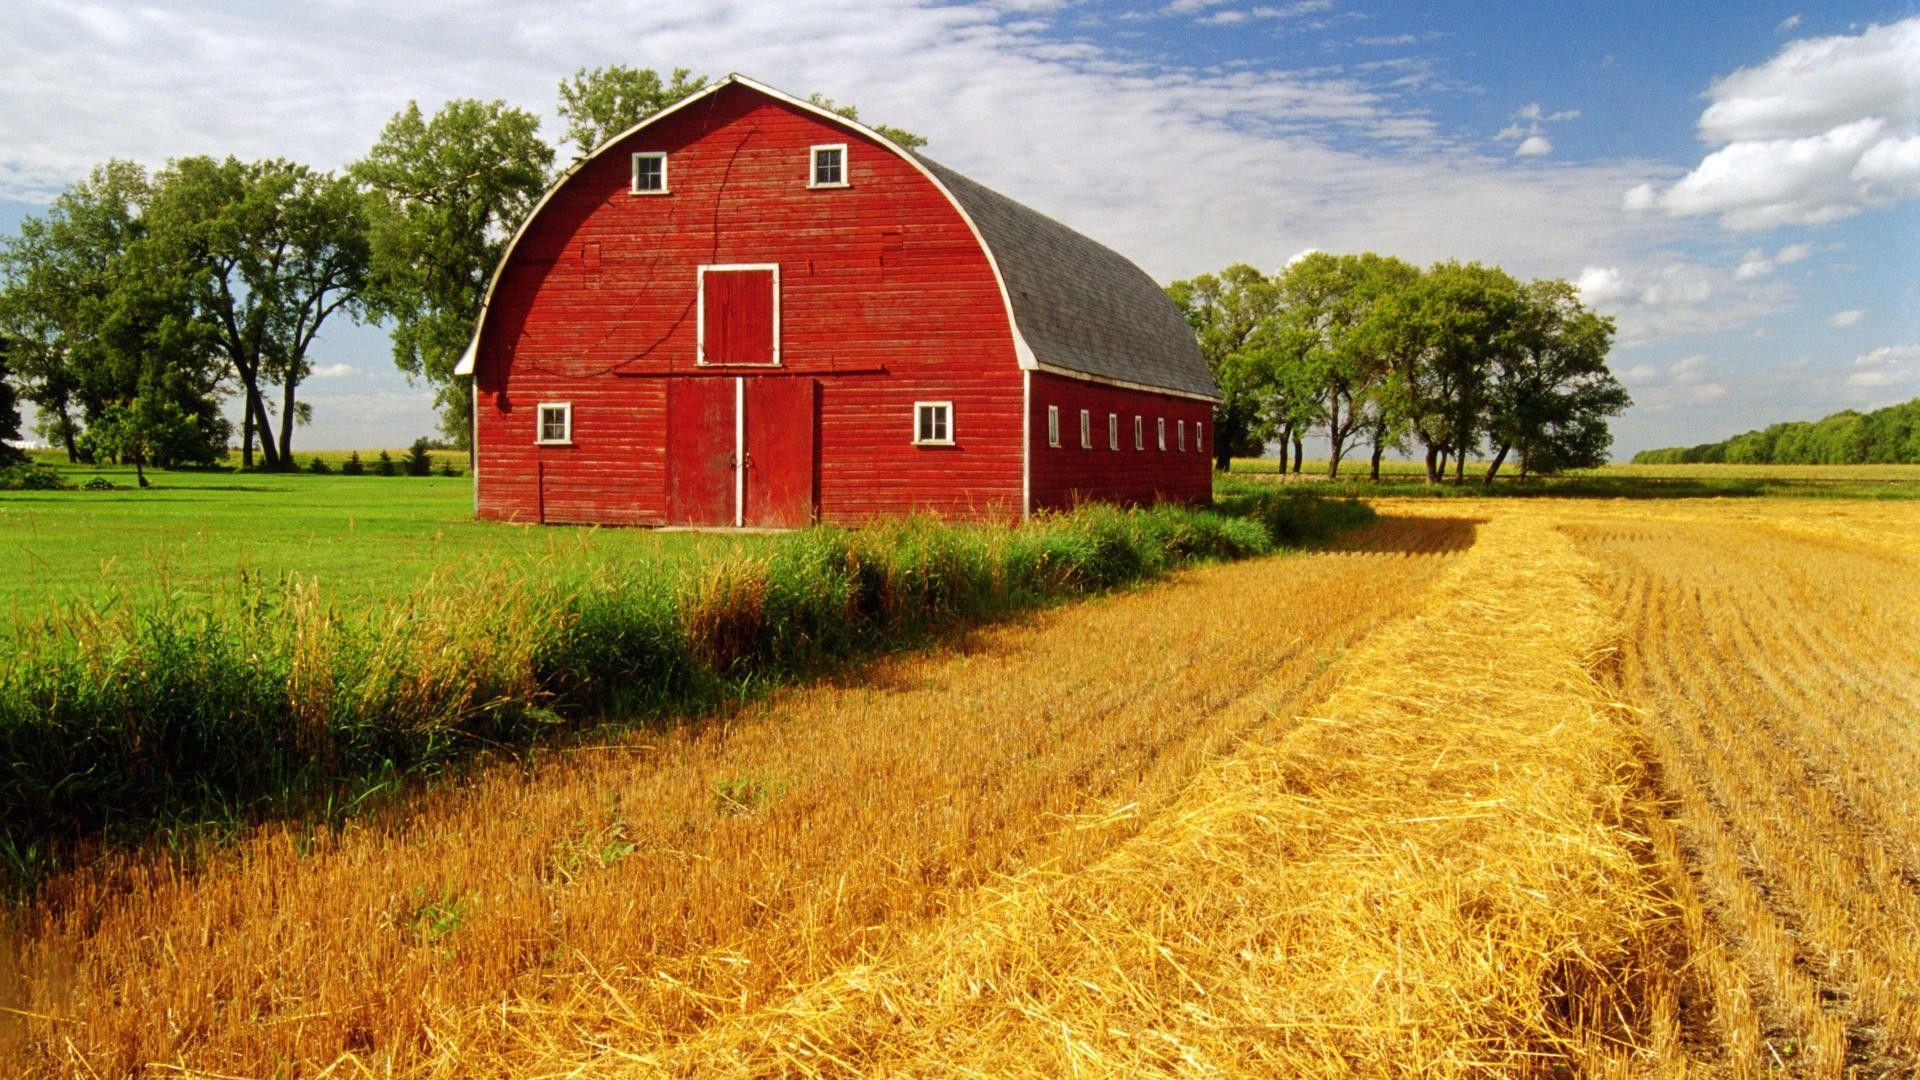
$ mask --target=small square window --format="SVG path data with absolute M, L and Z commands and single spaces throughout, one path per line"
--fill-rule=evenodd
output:
M 1177 441 L 1177 450 L 1184 452 L 1186 449 L 1186 426 L 1183 419 L 1177 421 L 1176 425 Z
M 632 155 L 632 171 L 631 194 L 667 194 L 667 156 L 665 152 L 639 152 Z
M 846 163 L 847 149 L 845 144 L 814 146 L 810 148 L 810 173 L 809 186 L 816 188 L 847 187 Z
M 1060 438 L 1060 425 L 1059 406 L 1049 405 L 1047 412 L 1047 431 L 1048 445 L 1056 449 L 1061 445 Z
M 1085 449 L 1090 449 L 1092 444 L 1090 410 L 1081 409 L 1079 414 L 1080 424 L 1080 448 Z
M 1144 425 L 1142 416 L 1136 415 L 1134 418 L 1134 450 L 1144 450 Z
M 1109 413 L 1108 432 L 1110 450 L 1116 451 L 1120 448 L 1119 439 L 1119 426 L 1117 414 Z
M 537 408 L 538 425 L 535 442 L 544 445 L 571 445 L 571 403 L 541 403 Z
M 953 445 L 952 416 L 952 402 L 915 402 L 915 445 Z
M 1165 451 L 1167 446 L 1165 417 L 1157 418 L 1157 442 L 1159 451 Z

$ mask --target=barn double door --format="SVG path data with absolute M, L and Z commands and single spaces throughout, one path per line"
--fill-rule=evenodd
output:
M 669 520 L 673 525 L 803 527 L 814 521 L 816 381 L 806 378 L 779 376 L 673 378 L 668 384 L 668 488 Z

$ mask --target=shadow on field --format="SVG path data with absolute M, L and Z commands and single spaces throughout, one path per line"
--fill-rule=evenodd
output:
M 1463 484 L 1450 479 L 1435 485 L 1416 479 L 1390 478 L 1376 482 L 1363 478 L 1330 480 L 1324 476 L 1294 475 L 1283 478 L 1273 473 L 1236 472 L 1229 475 L 1237 481 L 1286 486 L 1303 485 L 1330 497 L 1446 499 L 1450 498 L 1583 499 L 1656 500 L 1718 498 L 1793 498 L 1920 499 L 1920 483 L 1899 479 L 1816 479 L 1793 477 L 1705 477 L 1577 476 L 1519 479 L 1500 478 L 1491 487 L 1470 476 Z

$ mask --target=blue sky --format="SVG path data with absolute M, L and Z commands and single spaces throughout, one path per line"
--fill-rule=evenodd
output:
M 410 97 L 429 107 L 454 96 L 502 97 L 551 117 L 555 82 L 578 66 L 616 62 L 742 72 L 802 94 L 817 90 L 931 137 L 931 154 L 1117 247 L 1164 281 L 1243 260 L 1273 270 L 1303 250 L 1379 250 L 1423 262 L 1446 257 L 1495 261 L 1523 275 L 1567 277 L 1622 325 L 1614 362 L 1639 403 L 1617 426 L 1617 451 L 1718 437 L 1761 424 L 1920 395 L 1920 10 L 1915 3 L 1503 5 L 1244 0 L 1130 2 L 834 0 L 811 4 L 724 0 L 569 4 L 427 0 L 400 9 L 354 0 L 302 4 L 126 6 L 27 2 L 12 6 L 0 56 L 0 227 L 8 231 L 93 163 L 114 154 L 158 164 L 175 154 L 285 155 L 330 168 L 350 162 Z M 340 323 L 318 345 L 314 424 L 296 437 L 307 448 L 402 444 L 431 429 L 430 394 L 393 370 L 382 330 Z

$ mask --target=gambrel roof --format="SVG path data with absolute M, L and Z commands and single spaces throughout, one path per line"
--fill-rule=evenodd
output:
M 556 181 L 506 246 L 487 291 L 472 340 L 456 368 L 456 374 L 471 375 L 493 293 L 516 246 L 555 192 L 592 160 L 655 121 L 735 84 L 853 131 L 900 155 L 944 193 L 979 241 L 999 283 L 1010 321 L 1019 367 L 1214 401 L 1220 397 L 1190 327 L 1154 280 L 1125 257 L 1062 224 L 830 110 L 733 73 L 619 134 L 574 164 Z

